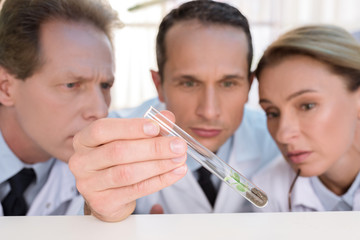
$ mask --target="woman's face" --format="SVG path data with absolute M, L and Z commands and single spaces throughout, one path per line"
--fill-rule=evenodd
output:
M 320 176 L 324 174 L 338 174 L 340 169 L 348 168 L 352 166 L 351 162 L 354 161 L 355 152 L 354 139 L 359 123 L 360 96 L 359 91 L 349 92 L 345 85 L 345 78 L 331 72 L 325 64 L 309 57 L 303 56 L 292 56 L 273 66 L 268 67 L 263 70 L 259 78 L 259 91 L 261 107 L 266 111 L 268 129 L 286 159 L 295 171 L 300 168 L 302 176 Z

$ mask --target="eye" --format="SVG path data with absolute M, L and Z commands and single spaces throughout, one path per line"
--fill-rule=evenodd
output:
M 65 84 L 66 88 L 71 89 L 72 89 L 79 86 L 81 84 L 74 82 L 72 83 L 67 83 Z
M 307 104 L 302 104 L 301 107 L 302 110 L 307 111 L 312 109 L 317 105 L 314 103 L 305 103 Z
M 104 90 L 109 89 L 111 88 L 113 84 L 112 83 L 104 82 L 100 84 L 102 89 L 106 89 Z
M 264 110 L 267 118 L 269 121 L 269 119 L 273 119 L 278 117 L 280 116 L 280 112 L 277 108 L 273 107 L 267 107 L 265 108 L 263 107 Z
M 187 87 L 194 87 L 196 85 L 194 81 L 184 81 L 180 83 L 182 86 Z
M 235 82 L 231 81 L 224 81 L 223 83 L 222 81 L 222 86 L 227 88 L 231 87 L 235 85 Z
M 279 113 L 272 111 L 266 111 L 266 115 L 267 119 L 271 119 L 279 117 Z

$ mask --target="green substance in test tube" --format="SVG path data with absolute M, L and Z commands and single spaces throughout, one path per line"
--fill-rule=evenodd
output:
M 228 182 L 232 185 L 236 185 L 236 189 L 242 192 L 246 192 L 244 191 L 248 190 L 248 186 L 243 184 L 243 183 L 240 182 L 240 175 L 238 173 L 234 172 L 229 176 L 225 177 L 224 180 Z M 233 179 L 236 183 L 228 181 L 231 179 Z

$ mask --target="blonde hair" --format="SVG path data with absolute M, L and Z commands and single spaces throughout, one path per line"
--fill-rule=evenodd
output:
M 327 65 L 332 72 L 345 77 L 346 85 L 350 91 L 356 90 L 360 85 L 360 45 L 352 35 L 342 28 L 331 25 L 314 25 L 312 26 L 306 26 L 294 29 L 282 35 L 267 48 L 259 62 L 255 73 L 258 79 L 260 79 L 261 73 L 266 67 L 274 66 L 289 57 L 299 55 L 307 56 L 315 59 Z

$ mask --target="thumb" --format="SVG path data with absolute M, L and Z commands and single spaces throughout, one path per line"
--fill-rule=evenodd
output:
M 150 211 L 150 214 L 164 214 L 164 212 L 163 208 L 160 204 L 157 204 L 153 205 Z

